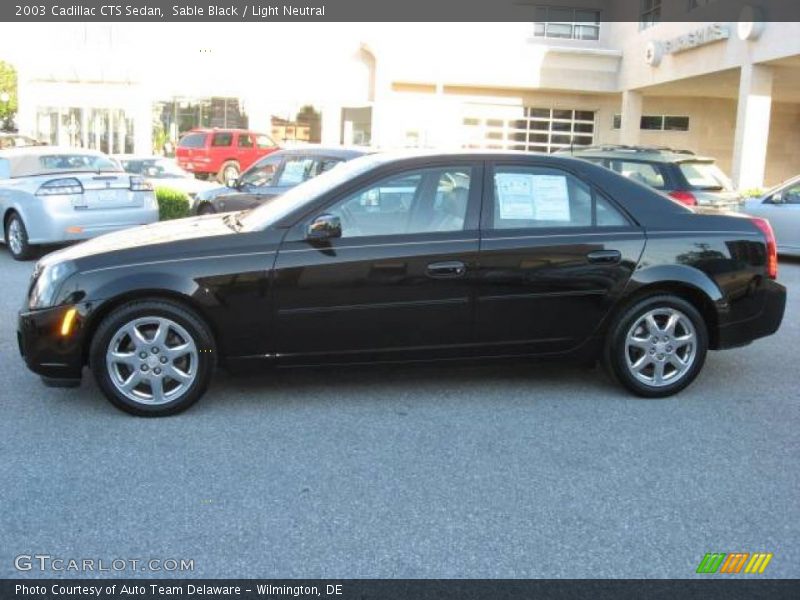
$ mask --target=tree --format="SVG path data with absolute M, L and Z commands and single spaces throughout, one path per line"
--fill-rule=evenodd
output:
M 12 122 L 17 110 L 17 76 L 16 69 L 10 64 L 0 60 L 0 121 L 3 129 L 7 129 L 10 122 Z
M 294 120 L 299 124 L 309 125 L 309 141 L 312 142 L 317 143 L 321 141 L 321 113 L 315 109 L 312 105 L 305 105 L 300 108 Z

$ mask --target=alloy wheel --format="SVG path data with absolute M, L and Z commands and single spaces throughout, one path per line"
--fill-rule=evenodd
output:
M 17 217 L 13 217 L 9 223 L 8 234 L 8 240 L 9 247 L 13 254 L 21 254 L 23 247 L 23 235 L 21 223 Z
M 625 344 L 626 365 L 633 377 L 646 385 L 654 387 L 662 387 L 674 384 L 686 376 L 694 363 L 697 353 L 697 333 L 691 321 L 682 311 L 669 307 L 651 309 L 636 319 L 626 335 Z
M 172 320 L 164 317 L 145 317 L 133 320 L 120 327 L 111 339 L 106 354 L 106 364 L 111 381 L 119 392 L 134 402 L 150 405 L 158 405 L 172 402 L 183 396 L 190 389 L 198 374 L 198 352 L 196 343 L 184 327 Z

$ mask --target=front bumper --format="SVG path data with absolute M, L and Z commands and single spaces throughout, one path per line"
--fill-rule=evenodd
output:
M 780 326 L 784 315 L 786 300 L 786 288 L 774 280 L 766 280 L 763 285 L 764 300 L 761 311 L 753 317 L 746 320 L 720 325 L 718 349 L 730 348 L 745 345 L 757 339 L 774 334 Z
M 80 380 L 84 361 L 85 324 L 90 310 L 89 304 L 79 304 L 29 311 L 24 310 L 19 313 L 17 335 L 20 354 L 30 370 L 49 380 Z M 72 307 L 78 309 L 69 335 L 62 335 L 60 330 L 65 313 Z

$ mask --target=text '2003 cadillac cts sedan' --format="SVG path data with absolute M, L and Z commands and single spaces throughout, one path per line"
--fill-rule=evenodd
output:
M 51 384 L 75 384 L 87 364 L 112 404 L 137 415 L 165 415 L 187 408 L 205 392 L 215 366 L 280 366 L 548 355 L 566 355 L 589 361 L 600 358 L 614 378 L 638 396 L 663 397 L 685 388 L 701 370 L 707 350 L 735 347 L 776 332 L 784 315 L 785 288 L 777 283 L 776 243 L 766 220 L 696 212 L 648 188 L 590 163 L 569 158 L 503 153 L 406 154 L 379 154 L 358 158 L 300 186 L 254 210 L 151 225 L 101 237 L 45 256 L 37 265 L 19 322 L 20 349 L 28 366 Z

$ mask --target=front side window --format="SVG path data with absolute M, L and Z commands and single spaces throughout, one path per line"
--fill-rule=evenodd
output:
M 800 205 L 800 184 L 796 184 L 783 190 L 780 195 L 780 203 L 793 204 Z
M 276 146 L 275 142 L 268 136 L 263 134 L 257 134 L 256 137 L 256 144 L 259 149 L 265 149 L 272 148 Z
M 659 189 L 663 189 L 665 186 L 664 178 L 660 170 L 652 164 L 634 161 L 630 161 L 610 159 L 607 167 L 628 178 L 653 188 Z
M 271 185 L 275 174 L 283 158 L 279 156 L 271 156 L 259 161 L 241 175 L 240 179 L 240 183 L 246 185 L 258 187 Z
M 211 145 L 214 147 L 224 147 L 231 146 L 233 137 L 232 133 L 228 132 L 222 132 L 213 134 Z
M 611 203 L 593 192 L 587 184 L 570 174 L 556 169 L 533 167 L 497 167 L 494 174 L 494 192 L 492 228 L 497 230 L 605 226 L 625 226 L 628 222 Z
M 354 237 L 460 231 L 464 229 L 473 170 L 468 167 L 455 167 L 418 170 L 392 176 L 350 195 L 339 201 L 327 211 L 339 217 L 342 223 L 342 237 Z
M 316 175 L 317 163 L 315 158 L 304 156 L 287 158 L 276 185 L 281 186 L 294 186 L 314 177 Z

